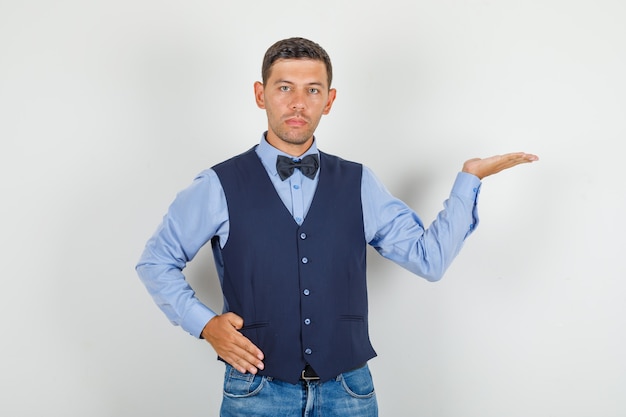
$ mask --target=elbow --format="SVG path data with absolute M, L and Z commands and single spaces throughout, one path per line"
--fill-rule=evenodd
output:
M 441 280 L 444 276 L 447 270 L 448 265 L 445 263 L 433 263 L 425 262 L 413 268 L 407 268 L 412 272 L 430 282 L 437 282 Z
M 434 253 L 430 252 L 423 252 L 420 258 L 421 262 L 417 263 L 419 270 L 413 272 L 430 282 L 438 282 L 443 278 L 454 257 L 452 256 L 448 256 L 440 247 L 439 250 Z
M 441 280 L 443 278 L 445 271 L 438 271 L 437 273 L 433 273 L 427 274 L 422 275 L 423 278 L 430 282 L 437 282 Z

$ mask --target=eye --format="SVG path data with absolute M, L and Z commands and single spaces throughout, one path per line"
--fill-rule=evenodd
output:
M 290 90 L 290 87 L 288 86 L 284 85 L 279 87 L 280 91 L 285 92 L 286 92 Z
M 309 93 L 312 94 L 317 94 L 319 93 L 319 89 L 317 88 L 309 88 Z

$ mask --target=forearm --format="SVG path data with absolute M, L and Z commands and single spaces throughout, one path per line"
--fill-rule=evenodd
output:
M 444 209 L 438 213 L 437 218 L 421 233 L 417 232 L 413 240 L 408 242 L 406 255 L 397 257 L 396 262 L 410 271 L 430 281 L 440 280 L 460 251 L 467 237 L 475 230 L 478 220 L 474 203 L 453 195 L 444 203 Z
M 189 187 L 178 194 L 165 215 L 162 222 L 148 242 L 136 267 L 137 273 L 155 302 L 173 324 L 178 325 L 195 337 L 200 337 L 203 328 L 216 314 L 198 300 L 182 272 L 188 262 L 192 260 L 200 249 L 214 236 L 226 237 L 228 220 L 226 203 L 220 183 L 212 171 L 206 171 L 195 179 Z
M 172 324 L 179 326 L 194 337 L 199 337 L 205 324 L 217 314 L 197 299 L 193 290 L 188 284 L 180 269 L 168 265 L 152 263 L 142 257 L 136 268 L 137 273 L 153 300 L 166 316 Z
M 382 255 L 414 273 L 431 281 L 440 279 L 460 250 L 465 240 L 472 232 L 478 223 L 478 217 L 476 209 L 476 200 L 480 187 L 480 181 L 473 175 L 460 173 L 457 177 L 450 196 L 444 203 L 444 208 L 427 229 L 417 214 L 402 202 L 390 196 L 388 200 L 380 205 L 375 215 L 370 214 L 366 217 L 374 217 L 379 224 L 374 237 L 369 243 Z

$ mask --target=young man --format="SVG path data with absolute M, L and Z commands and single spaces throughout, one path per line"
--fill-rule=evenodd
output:
M 296 416 L 307 415 L 336 416 L 377 416 L 377 403 L 367 361 L 376 355 L 368 339 L 365 245 L 370 244 L 381 254 L 427 280 L 439 280 L 477 224 L 476 199 L 482 178 L 513 166 L 537 160 L 535 154 L 515 153 L 466 161 L 442 212 L 427 230 L 413 210 L 389 194 L 367 167 L 318 151 L 314 132 L 322 116 L 330 112 L 337 93 L 332 87 L 332 67 L 328 55 L 318 44 L 298 37 L 277 42 L 267 50 L 262 67 L 262 81 L 254 84 L 256 104 L 267 113 L 268 127 L 257 146 L 200 174 L 189 187 L 178 194 L 159 228 L 148 242 L 136 269 L 151 295 L 170 320 L 193 335 L 208 340 L 226 366 L 221 416 Z M 218 315 L 200 302 L 180 272 L 204 244 L 211 242 L 224 296 L 224 313 Z

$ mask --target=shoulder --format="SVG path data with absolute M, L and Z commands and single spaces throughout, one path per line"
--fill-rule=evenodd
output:
M 240 163 L 245 161 L 251 158 L 257 158 L 255 151 L 256 145 L 248 150 L 242 153 L 232 157 L 228 159 L 213 166 L 211 169 L 218 171 L 231 167 L 236 166 Z
M 338 156 L 319 151 L 321 161 L 321 164 L 327 164 L 338 165 L 342 167 L 355 169 L 362 170 L 363 168 L 363 164 L 345 159 Z

